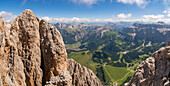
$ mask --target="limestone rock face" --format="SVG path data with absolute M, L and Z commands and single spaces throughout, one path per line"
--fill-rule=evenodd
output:
M 3 84 L 6 85 L 14 86 L 15 84 L 16 86 L 19 85 L 25 86 L 27 85 L 31 86 L 36 85 L 41 85 L 42 81 L 42 71 L 40 67 L 41 63 L 41 57 L 40 44 L 39 25 L 39 19 L 33 13 L 31 10 L 26 10 L 20 14 L 16 19 L 9 24 L 6 24 L 4 23 L 0 25 L 4 25 L 2 29 L 1 46 L 1 52 L 2 52 L 0 56 L 2 64 L 1 67 L 1 75 L 3 80 Z
M 39 20 L 37 16 L 33 14 L 34 13 L 30 10 L 26 10 L 20 14 L 16 20 L 14 20 L 11 26 L 11 33 L 15 33 L 16 34 L 12 36 L 14 37 L 13 39 L 15 43 L 18 55 L 18 56 L 14 57 L 15 58 L 19 56 L 21 58 L 22 61 L 24 66 L 24 70 L 26 78 L 26 84 L 29 85 L 33 86 L 34 85 L 41 85 L 42 81 L 42 71 L 40 67 L 41 65 L 41 56 L 40 43 L 39 26 Z M 19 40 L 16 40 L 17 39 Z
M 0 36 L 1 40 L 0 42 L 1 46 L 0 61 L 2 65 L 1 66 L 1 74 L 3 85 L 18 86 L 18 85 L 25 86 L 41 86 L 42 84 L 43 75 L 43 71 L 44 71 L 44 74 L 48 74 L 52 71 L 41 70 L 44 69 L 52 68 L 53 66 L 46 65 L 49 63 L 54 64 L 53 71 L 55 71 L 55 76 L 57 76 L 61 71 L 66 69 L 67 68 L 62 66 L 66 66 L 66 61 L 67 56 L 66 51 L 64 47 L 64 42 L 63 44 L 62 38 L 60 34 L 56 28 L 52 29 L 55 31 L 51 31 L 50 27 L 44 27 L 49 25 L 50 24 L 45 25 L 43 24 L 40 29 L 40 21 L 37 16 L 33 14 L 34 13 L 30 10 L 25 10 L 25 11 L 21 13 L 18 17 L 9 24 L 7 24 L 1 20 L 3 19 L 1 17 L 0 20 Z M 51 34 L 47 33 L 47 37 L 41 34 L 39 34 L 45 30 L 48 32 L 48 29 Z M 40 41 L 42 40 L 45 39 L 45 41 L 43 41 L 42 48 L 42 50 L 40 46 Z M 55 58 L 49 61 L 46 58 L 50 58 L 48 59 Z M 43 59 L 47 60 L 47 62 L 46 61 L 42 62 L 42 58 Z M 40 35 L 42 35 L 41 40 L 40 39 Z M 54 36 L 51 39 L 50 36 Z M 53 61 L 57 62 L 59 63 L 54 63 Z M 48 42 L 49 44 L 51 46 L 48 46 Z M 60 64 L 63 63 L 63 65 Z M 42 53 L 40 52 L 43 51 Z M 47 68 L 42 68 L 45 67 Z M 45 56 L 46 53 L 46 57 Z
M 92 71 L 83 66 L 82 66 L 78 63 L 72 59 L 67 59 L 67 70 L 66 70 L 62 72 L 57 76 L 54 76 L 54 77 L 49 80 L 51 81 L 46 82 L 46 86 L 102 86 L 102 85 L 100 81 Z
M 46 86 L 72 86 L 72 78 L 69 72 L 70 71 L 63 70 L 65 71 L 62 71 L 59 75 L 54 77 L 48 82 L 46 82 Z
M 71 69 L 67 71 L 67 55 L 64 43 L 62 37 L 59 32 L 55 26 L 51 25 L 43 20 L 39 20 L 39 18 L 30 10 L 25 10 L 14 20 L 9 23 L 9 24 L 3 21 L 2 17 L 0 17 L 0 86 L 45 86 L 43 85 L 54 86 L 52 85 L 58 86 L 91 85 L 91 86 L 96 85 L 101 85 L 99 80 L 91 71 L 84 67 L 83 68 L 79 67 L 72 67 L 78 65 L 73 61 L 75 64 L 74 66 L 71 61 L 72 66 L 69 66 L 68 70 L 70 68 L 71 68 L 76 69 L 75 73 L 72 72 L 75 72 Z M 84 82 L 80 82 L 79 79 L 80 77 L 80 80 L 84 80 Z M 80 73 L 83 73 L 83 77 L 82 77 Z M 74 81 L 79 81 L 78 83 Z M 78 76 L 75 75 L 77 74 Z
M 41 20 L 40 23 L 40 29 L 41 43 L 42 55 L 43 59 L 44 63 L 43 61 L 44 64 L 42 65 L 44 69 L 44 75 L 45 77 L 44 82 L 47 81 L 48 81 L 55 76 L 59 75 L 63 70 L 67 70 L 67 55 L 64 43 L 61 34 L 60 36 L 60 32 L 56 29 L 56 27 L 51 25 L 43 20 Z
M 1 75 L 0 76 L 0 86 L 2 86 L 2 82 Z M 0 68 L 0 75 L 1 73 L 1 66 Z
M 68 68 L 67 69 L 70 73 L 72 77 L 72 85 L 75 86 L 102 86 L 102 85 L 100 81 L 94 73 L 90 70 L 85 67 L 80 65 L 80 64 L 76 62 L 72 59 L 69 59 L 67 60 L 68 64 Z
M 152 56 L 152 57 L 149 58 L 143 62 L 139 65 L 136 71 L 129 82 L 130 83 L 126 83 L 125 86 L 170 86 L 170 44 L 169 44 L 170 42 L 168 42 L 168 46 L 162 48 L 155 52 Z

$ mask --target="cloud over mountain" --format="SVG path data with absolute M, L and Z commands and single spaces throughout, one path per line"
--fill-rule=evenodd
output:
M 132 14 L 128 14 L 120 13 L 122 14 L 118 14 L 117 17 L 118 18 L 129 18 L 133 15 Z
M 11 14 L 13 13 L 2 11 L 0 12 L 0 16 L 2 16 L 4 20 L 4 21 L 9 22 L 12 20 L 13 20 L 18 16 Z
M 144 15 L 143 18 L 149 19 L 153 20 L 160 19 L 164 18 L 164 15 Z

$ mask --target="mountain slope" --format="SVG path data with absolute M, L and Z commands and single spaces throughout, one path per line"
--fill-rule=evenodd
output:
M 138 67 L 136 71 L 129 82 L 130 83 L 126 83 L 125 86 L 170 86 L 170 43 L 169 41 L 168 46 L 164 47 L 161 48 L 157 51 L 150 57 L 141 63 Z

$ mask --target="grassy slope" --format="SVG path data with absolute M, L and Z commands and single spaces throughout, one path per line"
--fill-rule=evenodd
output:
M 80 42 L 76 42 L 78 43 L 71 44 L 67 44 L 65 45 L 67 49 L 68 48 L 79 48 L 81 44 Z
M 108 83 L 112 83 L 110 84 L 117 83 L 118 85 L 118 86 L 122 84 L 130 75 L 131 77 L 134 72 L 133 70 L 128 70 L 127 68 L 123 67 L 116 67 L 108 65 L 107 65 L 103 67 L 106 78 L 107 76 L 106 81 Z
M 94 71 L 93 72 L 97 73 L 96 72 L 97 65 L 99 65 L 99 63 L 94 63 L 92 60 L 92 54 L 90 53 L 87 52 L 89 51 L 82 51 L 80 52 L 71 52 L 68 56 L 68 58 L 72 58 L 73 59 L 77 62 L 84 66 L 85 66 L 90 69 Z

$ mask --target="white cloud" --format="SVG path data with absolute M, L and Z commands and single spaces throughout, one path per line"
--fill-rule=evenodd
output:
M 46 20 L 48 22 L 53 23 L 62 22 L 66 23 L 75 22 L 90 22 L 91 20 L 87 18 L 80 18 L 82 19 L 74 17 L 72 18 L 55 18 L 44 16 L 46 17 L 42 17 L 42 19 Z
M 79 4 L 85 4 L 89 6 L 93 4 L 95 4 L 99 1 L 103 1 L 101 0 L 70 0 L 74 3 Z
M 170 0 L 164 0 L 164 4 L 165 8 L 166 9 L 164 13 L 168 13 L 167 14 L 168 17 L 170 14 Z
M 167 9 L 163 11 L 163 13 L 167 13 L 170 14 L 170 8 L 165 8 Z
M 164 11 L 162 12 L 168 15 L 166 16 L 169 17 L 170 17 L 170 8 Z
M 143 21 L 152 22 L 165 21 L 164 19 L 164 15 L 144 15 L 143 18 L 145 19 L 142 19 Z
M 144 15 L 143 17 L 147 19 L 159 19 L 164 18 L 164 15 Z
M 118 14 L 117 17 L 120 18 L 129 18 L 133 15 L 132 14 L 128 14 L 120 13 L 122 14 Z
M 89 22 L 89 23 L 92 22 L 113 22 L 116 20 L 111 18 L 107 19 L 95 19 L 83 18 L 79 18 L 75 17 L 71 18 L 55 18 L 49 17 L 45 16 L 47 17 L 43 17 L 41 18 L 47 21 L 47 22 L 54 23 L 68 23 L 77 22 L 75 23 Z
M 93 22 L 112 22 L 121 21 L 125 21 L 123 20 L 129 18 L 133 15 L 132 14 L 128 14 L 120 13 L 122 14 L 118 14 L 116 17 L 105 19 L 96 19 L 82 18 L 72 17 L 74 18 L 56 18 L 46 16 L 41 18 L 47 21 L 47 22 L 54 23 L 60 22 L 61 24 L 61 22 L 66 23 L 77 22 L 81 23 L 82 22 L 90 22 L 88 23 Z
M 132 4 L 136 3 L 139 7 L 144 8 L 145 8 L 145 6 L 151 1 L 149 0 L 117 0 L 117 2 L 120 2 L 126 4 Z
M 170 14 L 167 14 L 168 17 L 170 17 Z
M 163 13 L 167 13 L 167 10 L 164 10 Z
M 9 22 L 15 19 L 17 16 L 12 14 L 13 13 L 2 11 L 0 12 L 0 16 L 2 16 L 4 20 L 4 21 Z
M 166 18 L 166 20 L 163 15 L 144 15 L 143 18 L 139 19 L 126 19 L 120 18 L 122 19 L 117 18 L 113 17 L 115 18 L 101 19 L 96 19 L 82 18 L 75 18 L 77 17 L 69 18 L 57 18 L 47 17 L 43 17 L 41 18 L 47 21 L 47 22 L 54 23 L 73 23 L 73 22 L 77 23 L 81 23 L 85 22 L 92 23 L 97 22 L 95 23 L 106 22 L 122 22 L 120 21 L 127 22 L 135 22 L 139 21 L 144 22 L 151 22 L 149 23 L 154 22 L 163 21 L 169 23 L 170 23 L 170 18 Z

